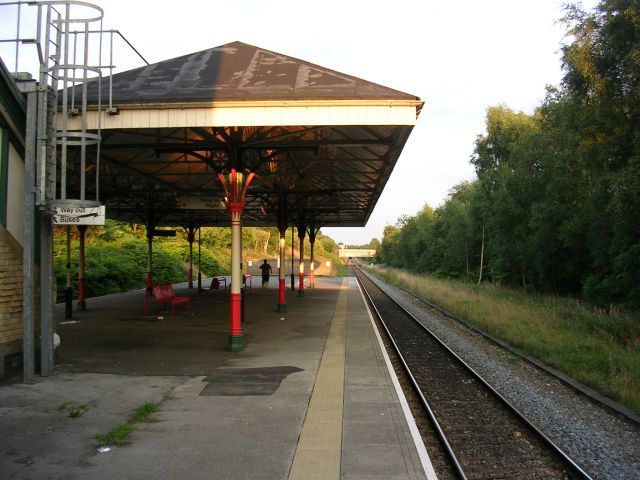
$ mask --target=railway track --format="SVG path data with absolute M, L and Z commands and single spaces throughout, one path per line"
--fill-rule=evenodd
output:
M 386 331 L 407 374 L 448 456 L 452 468 L 460 479 L 590 479 L 589 475 L 519 412 L 432 333 L 359 270 L 353 269 L 371 306 Z

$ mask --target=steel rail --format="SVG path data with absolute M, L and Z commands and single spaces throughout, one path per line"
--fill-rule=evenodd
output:
M 435 334 L 387 293 L 382 288 L 378 287 L 382 293 L 394 303 L 397 307 L 416 323 L 431 337 L 451 355 L 505 406 L 532 431 L 553 451 L 561 458 L 573 473 L 578 475 L 581 479 L 588 480 L 594 480 L 552 440 L 537 427 L 518 409 L 513 405 L 449 347 Z M 359 278 L 358 281 L 367 295 L 396 350 L 399 351 L 398 348 L 373 301 Z M 419 389 L 412 374 L 410 372 L 406 363 L 399 353 L 399 355 L 407 372 L 414 383 L 414 388 Z M 369 280 L 373 282 L 366 273 L 355 267 L 353 271 L 357 271 L 366 276 Z M 424 398 L 420 391 L 420 399 Z

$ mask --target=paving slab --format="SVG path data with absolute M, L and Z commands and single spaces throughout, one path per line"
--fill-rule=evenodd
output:
M 347 352 L 345 374 L 345 396 L 344 400 L 342 478 L 351 480 L 362 479 L 426 479 L 425 470 L 403 411 L 384 358 L 379 341 L 354 279 L 350 277 L 349 281 L 347 343 Z

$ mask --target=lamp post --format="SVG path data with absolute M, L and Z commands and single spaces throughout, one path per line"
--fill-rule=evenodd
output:
M 241 218 L 245 205 L 246 194 L 249 186 L 255 175 L 254 173 L 245 174 L 232 168 L 229 173 L 218 173 L 218 178 L 224 189 L 225 193 L 224 203 L 231 216 L 232 242 L 231 275 L 230 308 L 230 327 L 229 350 L 234 352 L 243 351 L 243 341 L 241 321 L 241 292 L 242 284 L 241 261 Z

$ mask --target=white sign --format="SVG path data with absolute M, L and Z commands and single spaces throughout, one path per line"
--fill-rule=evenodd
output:
M 178 200 L 177 208 L 183 209 L 196 210 L 224 210 L 225 208 L 224 204 L 219 200 L 209 198 L 186 196 L 188 197 L 183 197 Z
M 93 207 L 76 207 L 70 206 L 68 207 L 56 207 L 54 215 L 54 224 L 59 225 L 105 225 L 105 206 Z

